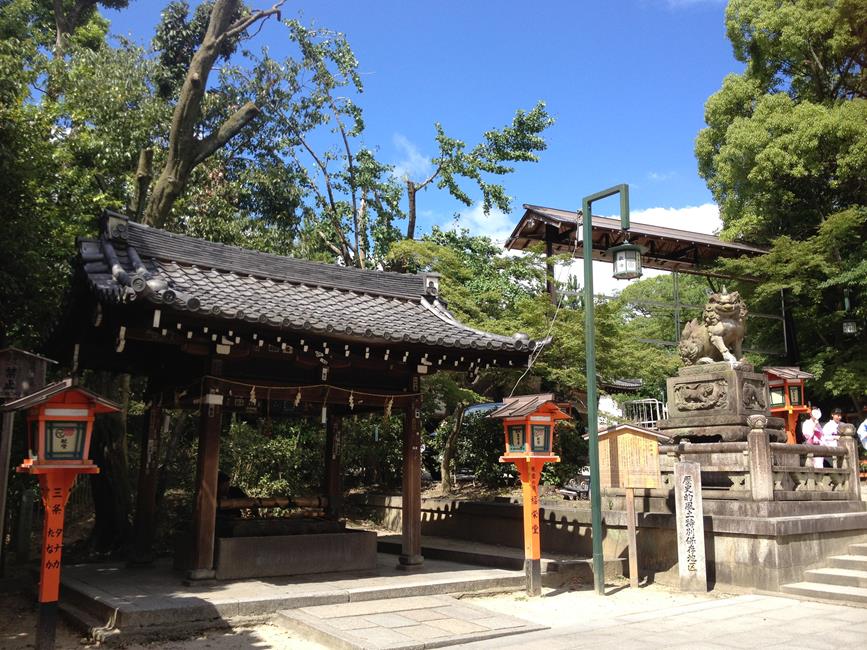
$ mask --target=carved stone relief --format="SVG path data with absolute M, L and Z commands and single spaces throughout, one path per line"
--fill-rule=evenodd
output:
M 764 388 L 761 384 L 745 381 L 743 385 L 742 398 L 744 408 L 750 410 L 765 410 L 767 406 L 764 393 Z
M 677 385 L 674 389 L 674 402 L 677 409 L 686 411 L 707 410 L 726 407 L 728 398 L 727 391 L 727 384 L 724 379 L 710 382 L 685 383 Z

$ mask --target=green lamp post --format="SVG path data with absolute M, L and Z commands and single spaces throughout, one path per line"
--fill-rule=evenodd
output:
M 593 287 L 592 250 L 592 224 L 591 207 L 592 203 L 616 194 L 620 195 L 621 228 L 625 233 L 630 228 L 628 184 L 621 184 L 585 197 L 582 202 L 584 279 L 585 328 L 587 405 L 591 498 L 593 564 L 594 584 L 597 594 L 604 595 L 604 569 L 602 543 L 600 476 L 598 442 L 598 402 L 596 376 L 595 330 L 595 311 Z M 626 243 L 611 249 L 615 265 L 615 278 L 626 279 L 641 277 L 641 247 Z

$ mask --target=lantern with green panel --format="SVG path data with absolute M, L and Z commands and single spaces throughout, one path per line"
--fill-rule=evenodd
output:
M 27 409 L 28 455 L 22 466 L 79 465 L 91 465 L 89 450 L 94 419 L 97 414 L 119 411 L 119 406 L 75 384 L 70 378 L 47 387 L 8 406 L 19 405 Z
M 554 429 L 558 420 L 570 418 L 553 400 L 553 394 L 542 394 L 507 398 L 503 405 L 490 415 L 503 419 L 505 438 L 505 453 L 502 459 L 504 462 L 516 457 L 555 457 L 554 444 L 555 440 Z

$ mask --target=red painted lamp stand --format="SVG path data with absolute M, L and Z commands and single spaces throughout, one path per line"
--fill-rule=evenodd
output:
M 19 410 L 27 411 L 28 454 L 16 471 L 35 476 L 39 482 L 45 511 L 38 596 L 39 606 L 36 640 L 37 650 L 49 650 L 54 648 L 62 556 L 65 508 L 71 488 L 78 474 L 96 474 L 100 469 L 88 458 L 94 419 L 97 414 L 117 412 L 120 406 L 80 386 L 71 378 L 50 385 L 28 396 L 5 404 L 1 409 L 8 413 L 4 418 L 5 435 L 12 435 L 12 413 Z
M 559 462 L 559 456 L 533 456 L 520 458 L 512 457 L 501 457 L 500 462 L 514 462 L 519 472 L 522 485 L 523 509 L 523 526 L 525 561 L 524 566 L 527 583 L 527 594 L 533 596 L 541 595 L 541 558 L 539 500 L 538 488 L 543 466 L 546 462 Z
M 91 464 L 42 467 L 25 464 L 16 469 L 20 472 L 35 475 L 38 479 L 45 512 L 42 540 L 42 549 L 38 595 L 39 607 L 36 643 L 37 648 L 54 648 L 60 581 L 65 509 L 71 488 L 78 474 L 95 474 L 99 472 L 99 468 Z
M 506 398 L 501 406 L 494 410 L 488 417 L 503 419 L 505 439 L 505 454 L 499 458 L 501 463 L 514 463 L 520 475 L 522 486 L 525 560 L 524 564 L 527 581 L 527 593 L 531 596 L 541 596 L 541 561 L 539 497 L 538 489 L 542 468 L 546 462 L 559 462 L 559 457 L 553 453 L 556 422 L 570 417 L 553 400 L 553 393 Z

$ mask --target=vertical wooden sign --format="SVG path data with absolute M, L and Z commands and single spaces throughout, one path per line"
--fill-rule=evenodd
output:
M 544 460 L 530 457 L 530 458 L 513 460 L 519 470 L 522 486 L 525 559 L 524 565 L 527 582 L 527 594 L 533 596 L 541 595 L 541 557 L 539 499 L 538 489 Z
M 42 499 L 45 511 L 42 538 L 42 552 L 39 588 L 39 603 L 58 601 L 63 541 L 65 509 L 71 487 L 76 475 L 74 471 L 56 470 L 38 475 Z

